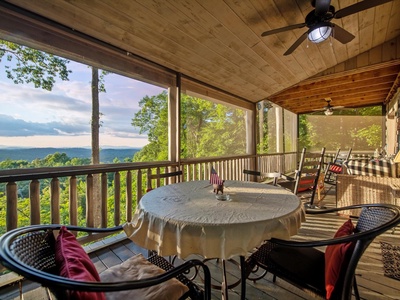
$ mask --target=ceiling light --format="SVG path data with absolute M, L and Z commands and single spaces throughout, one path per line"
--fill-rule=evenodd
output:
M 331 108 L 329 108 L 324 111 L 324 112 L 326 116 L 329 116 L 333 114 L 333 109 Z
M 310 30 L 309 35 L 308 33 L 308 38 L 311 42 L 315 43 L 319 43 L 325 40 L 330 36 L 332 32 L 332 28 L 331 26 L 327 24 L 323 24 L 322 26 L 320 25 Z

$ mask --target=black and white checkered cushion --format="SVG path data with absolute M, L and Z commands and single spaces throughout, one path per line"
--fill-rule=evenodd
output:
M 375 176 L 382 177 L 396 177 L 394 165 L 391 161 L 387 160 L 348 160 L 343 163 L 347 169 L 348 174 L 353 175 Z

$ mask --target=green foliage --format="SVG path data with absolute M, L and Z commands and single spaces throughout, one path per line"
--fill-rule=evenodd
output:
M 381 106 L 374 106 L 374 107 L 340 110 L 335 111 L 333 116 L 326 116 L 322 113 L 318 114 L 304 115 L 299 115 L 299 148 L 305 147 L 314 150 L 323 147 L 330 150 L 334 150 L 338 148 L 345 149 L 350 148 L 361 150 L 372 150 L 382 146 L 382 110 Z
M 382 130 L 381 126 L 374 124 L 373 125 L 360 129 L 352 135 L 356 138 L 364 139 L 368 145 L 368 146 L 375 147 L 373 148 L 381 147 L 382 142 L 381 135 Z
M 136 153 L 135 152 L 134 161 L 159 161 L 168 159 L 168 101 L 167 103 L 168 96 L 165 91 L 157 96 L 146 96 L 140 100 L 139 105 L 142 109 L 135 114 L 132 120 L 132 126 L 140 128 L 140 134 L 147 133 L 149 144 L 142 148 L 142 150 Z
M 68 81 L 68 76 L 71 71 L 67 69 L 68 60 L 27 47 L 3 40 L 0 40 L 0 61 L 2 61 L 5 56 L 7 63 L 12 64 L 14 58 L 15 59 L 14 66 L 6 65 L 5 70 L 8 79 L 12 80 L 16 84 L 29 83 L 33 83 L 36 88 L 40 88 L 51 91 L 54 85 L 57 75 L 61 80 Z
M 188 158 L 243 154 L 246 146 L 245 131 L 245 113 L 241 110 L 235 109 L 198 98 L 185 95 L 181 95 L 181 157 Z M 134 155 L 134 161 L 159 161 L 168 159 L 168 96 L 166 92 L 160 94 L 152 97 L 146 96 L 139 103 L 141 110 L 135 114 L 132 120 L 132 125 L 139 128 L 141 134 L 146 133 L 148 136 L 149 143 Z
M 193 158 L 217 156 L 241 154 L 245 153 L 246 142 L 245 123 L 245 114 L 243 110 L 234 109 L 226 106 L 197 98 L 184 95 L 182 98 L 182 136 L 181 147 L 183 152 L 180 154 L 185 158 Z
M 0 169 L 12 169 L 27 168 L 30 166 L 29 162 L 25 160 L 15 160 L 7 159 L 5 160 L 0 162 Z

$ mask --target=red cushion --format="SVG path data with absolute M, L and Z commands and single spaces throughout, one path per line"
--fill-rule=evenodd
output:
M 63 226 L 60 231 L 56 241 L 56 249 L 55 256 L 56 264 L 59 270 L 59 275 L 71 279 L 79 281 L 100 281 L 99 275 L 94 265 L 85 251 L 76 239 L 74 235 Z M 87 300 L 105 300 L 105 296 L 104 293 L 100 293 L 79 291 L 71 291 L 70 298 L 72 299 Z
M 330 165 L 329 170 L 330 171 L 334 173 L 342 173 L 342 167 L 337 165 Z
M 299 185 L 298 192 L 302 192 L 308 190 L 310 190 L 312 187 L 314 183 L 314 179 L 300 179 Z M 303 187 L 301 186 L 304 185 L 309 185 L 305 187 Z
M 325 253 L 325 275 L 326 299 L 329 300 L 331 296 L 341 272 L 342 268 L 347 268 L 349 260 L 350 254 L 353 252 L 355 244 L 354 242 L 345 243 L 327 246 Z M 354 232 L 354 226 L 350 219 L 339 228 L 334 237 L 340 237 L 350 235 Z

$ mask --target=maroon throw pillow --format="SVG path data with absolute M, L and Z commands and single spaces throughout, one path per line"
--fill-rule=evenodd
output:
M 59 271 L 59 275 L 73 280 L 82 281 L 100 281 L 99 275 L 94 265 L 85 251 L 76 239 L 74 235 L 63 226 L 60 231 L 56 241 L 55 260 Z M 105 300 L 105 296 L 104 293 L 77 291 L 70 291 L 70 298 L 80 300 Z
M 342 268 L 346 268 L 349 261 L 349 256 L 352 252 L 354 250 L 355 244 L 354 242 L 345 243 L 327 246 L 325 253 L 325 276 L 326 298 L 329 300 L 331 297 L 338 279 L 341 272 Z M 354 230 L 354 226 L 350 218 L 339 228 L 334 237 L 340 237 L 349 235 L 353 234 Z

